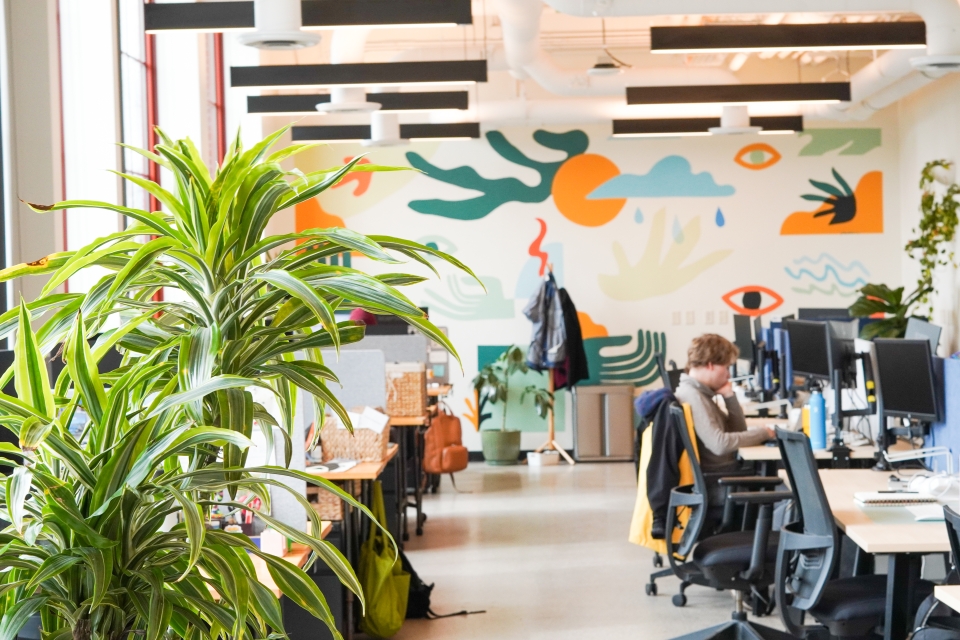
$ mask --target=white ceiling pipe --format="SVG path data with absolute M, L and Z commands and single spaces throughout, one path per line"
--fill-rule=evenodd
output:
M 333 30 L 333 34 L 331 39 L 330 60 L 332 64 L 359 63 L 363 62 L 366 43 L 371 30 L 367 28 L 341 28 Z
M 684 67 L 657 67 L 626 69 L 621 74 L 606 76 L 590 76 L 586 70 L 576 71 L 559 67 L 540 46 L 540 17 L 543 7 L 541 0 L 498 0 L 497 8 L 500 18 L 507 64 L 514 76 L 523 79 L 530 77 L 548 91 L 557 95 L 570 96 L 595 96 L 600 95 L 623 96 L 627 86 L 726 84 L 736 83 L 737 79 L 730 70 L 719 68 Z

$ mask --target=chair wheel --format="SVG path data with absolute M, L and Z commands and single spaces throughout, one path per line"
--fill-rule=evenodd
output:
M 659 554 L 655 554 L 653 558 L 653 563 L 654 567 L 659 568 L 663 567 L 663 558 Z
M 653 596 L 657 595 L 657 584 L 652 582 L 645 585 L 645 591 L 647 596 Z
M 683 594 L 677 594 L 672 597 L 672 602 L 675 607 L 682 607 L 686 605 L 687 601 L 687 597 Z

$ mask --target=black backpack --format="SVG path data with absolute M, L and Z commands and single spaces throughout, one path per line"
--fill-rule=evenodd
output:
M 431 593 L 435 585 L 424 583 L 413 568 L 403 551 L 399 551 L 403 571 L 407 572 L 410 576 L 410 583 L 406 619 L 437 619 L 486 612 L 484 611 L 470 611 L 464 610 L 449 614 L 439 615 L 432 611 L 430 604 Z

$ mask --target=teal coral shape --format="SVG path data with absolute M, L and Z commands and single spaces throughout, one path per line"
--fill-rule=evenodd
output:
M 693 173 L 690 162 L 682 156 L 672 155 L 663 158 L 656 163 L 646 175 L 624 174 L 615 176 L 596 188 L 586 198 L 590 200 L 648 197 L 720 197 L 731 196 L 736 192 L 732 185 L 718 185 L 709 172 Z
M 826 128 L 824 129 L 808 129 L 800 133 L 800 137 L 811 137 L 810 141 L 799 152 L 799 156 L 820 156 L 840 148 L 839 155 L 863 155 L 875 148 L 880 147 L 882 141 L 880 128 Z
M 486 288 L 486 292 L 473 278 L 450 276 L 446 279 L 450 293 L 439 294 L 429 289 L 425 290 L 427 298 L 424 305 L 429 307 L 432 313 L 454 320 L 467 321 L 509 319 L 515 317 L 515 305 L 513 300 L 505 297 L 501 281 L 494 277 L 481 276 L 480 278 Z
M 421 171 L 429 177 L 445 183 L 480 192 L 481 196 L 459 201 L 451 201 L 438 199 L 416 200 L 409 203 L 410 208 L 422 214 L 439 216 L 464 221 L 478 220 L 488 215 L 500 206 L 509 202 L 536 203 L 545 201 L 551 194 L 553 180 L 560 167 L 570 158 L 585 152 L 589 144 L 589 138 L 583 131 L 577 130 L 560 133 L 536 130 L 532 138 L 543 147 L 563 152 L 567 155 L 563 160 L 554 162 L 539 162 L 528 157 L 516 147 L 499 131 L 490 131 L 486 135 L 489 144 L 500 156 L 512 163 L 535 170 L 541 176 L 538 185 L 530 186 L 515 178 L 488 179 L 483 177 L 473 167 L 465 166 L 445 170 L 434 165 L 415 152 L 408 152 L 406 156 L 412 167 Z
M 584 344 L 590 377 L 578 384 L 584 385 L 619 384 L 632 384 L 637 387 L 649 385 L 659 379 L 659 371 L 654 357 L 657 352 L 666 353 L 666 333 L 638 330 L 636 346 L 629 354 L 613 356 L 605 356 L 601 354 L 602 350 L 609 347 L 621 347 L 629 345 L 634 339 L 630 336 L 613 336 L 590 338 L 584 340 Z

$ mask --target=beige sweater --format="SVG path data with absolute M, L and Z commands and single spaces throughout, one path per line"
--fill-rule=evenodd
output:
M 728 471 L 737 465 L 737 452 L 740 447 L 761 444 L 767 440 L 767 431 L 748 429 L 740 406 L 736 396 L 724 399 L 727 413 L 724 413 L 714 400 L 717 393 L 684 373 L 675 394 L 679 401 L 690 405 L 699 446 L 700 464 L 704 472 Z

